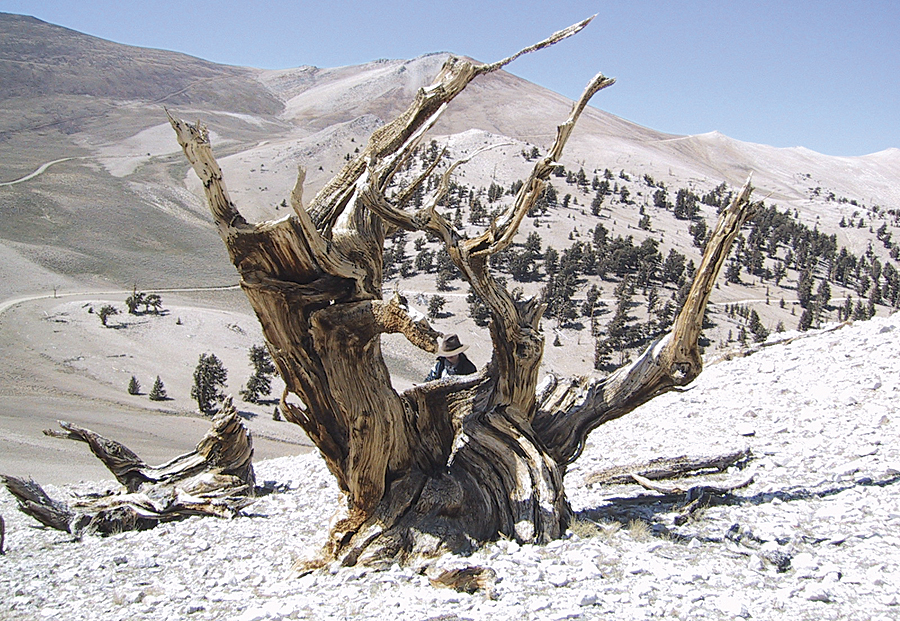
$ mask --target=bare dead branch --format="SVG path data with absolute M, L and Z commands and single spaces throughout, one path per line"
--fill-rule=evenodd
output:
M 755 205 L 749 202 L 751 187 L 749 180 L 728 208 L 723 211 L 708 242 L 684 307 L 675 321 L 671 331 L 651 345 L 633 362 L 605 378 L 587 377 L 555 382 L 554 389 L 546 392 L 534 421 L 534 427 L 553 456 L 562 463 L 570 463 L 580 455 L 588 434 L 599 425 L 624 415 L 656 396 L 677 387 L 690 383 L 703 370 L 698 341 L 703 315 L 716 278 L 741 227 L 755 213 Z
M 433 116 L 441 113 L 441 108 L 454 99 L 475 77 L 497 71 L 522 55 L 545 48 L 574 35 L 585 27 L 594 18 L 592 17 L 555 33 L 544 40 L 500 61 L 489 64 L 479 64 L 457 57 L 450 57 L 431 85 L 419 91 L 413 103 L 401 115 L 372 134 L 368 146 L 319 192 L 310 206 L 310 213 L 319 230 L 327 236 L 334 223 L 350 202 L 344 190 L 355 185 L 365 170 L 373 162 L 377 163 L 399 150 L 415 132 L 425 124 L 434 121 Z
M 211 154 L 211 150 L 207 128 L 200 123 L 192 125 L 175 118 L 166 110 L 169 121 L 176 133 L 177 138 L 199 178 L 203 181 L 209 206 L 220 235 L 224 241 L 248 229 L 249 225 L 233 203 L 225 186 L 221 169 Z
M 686 494 L 694 498 L 698 497 L 701 493 L 712 494 L 723 494 L 748 486 L 755 479 L 755 472 L 736 482 L 719 485 L 713 485 L 709 484 L 687 487 L 683 487 L 676 485 L 666 485 L 655 482 L 643 477 L 633 472 L 631 476 L 633 480 L 645 488 L 662 494 L 671 495 L 677 495 Z
M 606 77 L 599 72 L 589 83 L 579 99 L 575 104 L 567 120 L 557 128 L 557 137 L 548 155 L 535 164 L 528 180 L 524 183 L 513 204 L 502 214 L 497 217 L 485 233 L 467 242 L 463 253 L 474 256 L 492 254 L 501 251 L 510 245 L 523 219 L 533 206 L 544 189 L 545 183 L 557 161 L 561 158 L 564 147 L 572 133 L 576 123 L 592 96 L 602 89 L 615 84 L 615 79 Z
M 65 503 L 52 500 L 40 486 L 32 480 L 27 480 L 5 475 L 1 477 L 8 490 L 16 499 L 20 510 L 46 526 L 66 532 L 70 532 L 71 525 L 74 521 L 75 515 Z
M 487 73 L 495 71 L 510 63 L 521 56 L 550 46 L 576 34 L 588 25 L 596 16 L 596 14 L 586 19 L 553 34 L 551 36 L 540 42 L 527 47 L 504 59 L 488 65 L 481 65 L 480 72 Z
M 372 176 L 380 191 L 384 192 L 403 163 L 406 162 L 421 142 L 426 134 L 437 122 L 449 105 L 445 103 L 439 107 L 431 117 L 416 131 L 411 135 L 397 152 L 377 165 L 377 172 Z M 443 149 L 423 174 L 405 189 L 404 193 L 411 194 L 433 171 L 440 162 L 447 151 Z M 369 161 L 369 168 L 375 167 L 376 161 Z M 406 201 L 399 197 L 396 202 L 401 205 Z
M 735 196 L 730 207 L 723 211 L 707 243 L 707 250 L 705 251 L 683 308 L 676 319 L 671 333 L 674 337 L 666 346 L 666 351 L 663 355 L 671 359 L 669 364 L 681 366 L 688 365 L 695 370 L 684 370 L 686 375 L 691 375 L 689 381 L 699 373 L 702 364 L 699 360 L 696 344 L 700 334 L 706 307 L 717 277 L 728 256 L 730 249 L 742 226 L 755 212 L 757 208 L 755 204 L 751 204 L 749 198 L 752 191 L 750 175 L 739 193 Z
M 673 458 L 657 458 L 645 463 L 619 466 L 591 473 L 585 479 L 585 483 L 589 485 L 610 485 L 631 483 L 633 473 L 649 480 L 658 480 L 714 472 L 721 472 L 734 465 L 747 461 L 751 456 L 750 448 L 719 455 L 694 457 L 688 456 L 681 456 Z

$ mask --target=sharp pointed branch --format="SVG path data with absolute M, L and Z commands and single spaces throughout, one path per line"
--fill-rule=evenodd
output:
M 419 145 L 427 132 L 432 128 L 443 113 L 447 108 L 447 103 L 438 108 L 426 122 L 415 132 L 409 138 L 395 154 L 377 167 L 378 171 L 375 176 L 378 181 L 378 186 L 383 192 L 390 183 L 402 164 L 407 160 Z M 438 164 L 445 153 L 444 149 L 429 166 L 427 171 L 405 190 L 410 192 L 428 176 Z
M 523 185 L 514 202 L 505 212 L 496 218 L 486 232 L 467 243 L 467 251 L 473 255 L 485 255 L 500 252 L 511 244 L 523 219 L 537 201 L 544 189 L 548 178 L 557 162 L 561 158 L 563 150 L 579 118 L 592 96 L 601 90 L 615 83 L 615 79 L 606 77 L 599 72 L 588 84 L 578 101 L 574 105 L 567 120 L 557 128 L 557 137 L 548 155 L 536 162 L 527 182 Z
M 454 161 L 452 165 L 443 173 L 437 190 L 430 200 L 432 210 L 436 208 L 437 204 L 444 198 L 449 190 L 450 183 L 453 174 L 458 167 L 470 161 L 481 154 L 490 150 L 504 146 L 510 146 L 512 143 L 499 143 L 501 144 L 489 145 L 478 149 L 467 156 Z
M 615 83 L 615 78 L 608 78 L 601 73 L 597 73 L 588 84 L 579 99 L 574 105 L 567 120 L 563 124 L 558 127 L 556 140 L 548 155 L 548 156 L 555 164 L 561 158 L 564 147 L 568 140 L 580 116 L 594 94 L 605 88 L 609 87 Z
M 199 122 L 193 125 L 174 117 L 166 110 L 169 121 L 176 133 L 178 141 L 191 165 L 203 184 L 209 206 L 221 237 L 226 243 L 240 232 L 247 230 L 249 226 L 232 201 L 225 186 L 221 169 L 212 154 L 207 128 Z
M 579 32 L 592 20 L 593 16 L 570 27 L 555 33 L 543 41 L 528 47 L 507 58 L 491 64 L 476 64 L 458 57 L 449 58 L 432 84 L 420 90 L 412 104 L 398 117 L 372 134 L 369 143 L 361 154 L 353 160 L 317 194 L 310 206 L 310 214 L 319 231 L 328 231 L 350 202 L 345 189 L 355 187 L 366 168 L 378 168 L 382 160 L 401 149 L 408 139 L 424 125 L 434 121 L 434 114 L 440 114 L 440 108 L 454 99 L 475 77 L 498 70 L 521 55 L 550 46 Z
M 430 165 L 411 183 L 406 187 L 395 197 L 393 202 L 399 207 L 406 204 L 412 197 L 418 187 L 422 185 L 434 171 L 441 161 L 446 153 L 446 148 L 442 150 Z
M 523 55 L 548 47 L 557 43 L 578 33 L 590 23 L 596 16 L 596 14 L 588 18 L 555 33 L 542 41 L 527 47 L 504 59 L 491 64 L 481 65 L 478 69 L 479 74 L 493 72 L 503 67 Z
M 684 372 L 689 376 L 683 384 L 689 383 L 702 369 L 697 344 L 701 332 L 704 314 L 717 277 L 727 258 L 734 240 L 742 227 L 756 211 L 756 206 L 750 203 L 749 198 L 752 191 L 751 175 L 730 205 L 721 215 L 710 238 L 683 308 L 674 322 L 671 333 L 673 337 L 666 346 L 663 356 L 670 357 L 672 365 L 689 365 L 691 369 Z

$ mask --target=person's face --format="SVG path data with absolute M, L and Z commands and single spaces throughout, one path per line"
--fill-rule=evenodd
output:
M 459 354 L 457 354 L 452 356 L 448 356 L 446 359 L 452 366 L 456 366 L 459 359 Z

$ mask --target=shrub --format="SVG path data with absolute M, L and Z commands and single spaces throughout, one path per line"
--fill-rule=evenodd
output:
M 108 327 L 108 318 L 115 315 L 119 314 L 119 310 L 113 306 L 108 304 L 101 307 L 98 312 L 98 315 L 101 321 L 101 323 L 104 327 Z

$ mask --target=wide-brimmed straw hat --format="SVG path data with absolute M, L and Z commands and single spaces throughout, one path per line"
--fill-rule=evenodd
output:
M 437 351 L 437 357 L 450 357 L 461 353 L 468 349 L 469 345 L 463 345 L 460 341 L 458 335 L 454 334 L 450 334 L 443 339 Z

